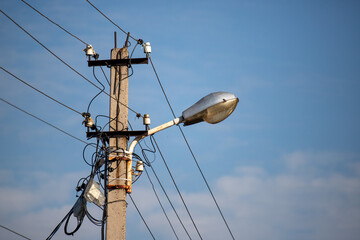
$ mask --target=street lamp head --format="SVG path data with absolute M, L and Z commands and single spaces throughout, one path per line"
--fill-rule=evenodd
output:
M 200 122 L 205 121 L 212 124 L 215 124 L 222 121 L 228 117 L 232 113 L 236 107 L 239 100 L 234 94 L 226 92 L 214 92 L 204 97 L 187 109 L 182 113 L 182 121 L 185 126 L 193 124 Z

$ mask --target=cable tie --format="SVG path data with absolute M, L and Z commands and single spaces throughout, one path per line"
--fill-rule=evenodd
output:
M 130 181 L 133 179 L 122 178 L 107 178 L 110 180 L 111 179 L 111 181 L 120 180 Z

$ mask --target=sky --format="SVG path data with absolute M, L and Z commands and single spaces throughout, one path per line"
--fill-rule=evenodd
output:
M 360 234 L 360 117 L 360 28 L 360 3 L 356 1 L 307 1 L 260 1 L 212 1 L 108 1 L 92 0 L 94 4 L 118 25 L 133 36 L 151 43 L 153 63 L 176 115 L 210 92 L 231 91 L 240 99 L 237 108 L 229 118 L 217 125 L 202 123 L 182 128 L 236 239 L 310 240 L 315 239 L 357 239 Z M 75 203 L 77 181 L 91 172 L 82 157 L 85 144 L 0 101 L 0 192 L 0 224 L 16 231 L 32 239 L 45 239 Z M 85 112 L 91 100 L 99 91 L 59 61 L 2 14 L 0 14 L 0 66 L 25 81 L 80 112 Z M 232 239 L 177 127 L 155 134 L 156 139 L 203 238 L 208 239 Z M 124 44 L 126 35 L 102 16 L 85 1 L 59 0 L 55 1 L 29 0 L 30 4 L 75 35 L 92 45 L 102 60 L 110 58 L 110 51 L 114 46 L 114 32 L 117 31 L 118 47 Z M 94 82 L 93 69 L 87 66 L 87 59 L 83 51 L 85 45 L 47 21 L 22 2 L 0 0 L 0 8 L 48 48 L 84 76 Z M 86 142 L 95 142 L 86 138 L 86 131 L 80 115 L 46 98 L 18 81 L 4 71 L 0 71 L 0 97 Z M 129 81 L 129 106 L 140 113 L 150 115 L 153 128 L 173 118 L 150 64 L 132 66 L 134 72 Z M 132 196 L 156 239 L 176 239 L 161 210 L 147 178 L 145 174 L 134 184 Z M 193 240 L 198 237 L 174 187 L 158 152 L 150 156 L 152 163 Z M 127 239 L 152 239 L 132 203 L 128 200 L 127 217 Z M 52 239 L 100 239 L 100 229 L 86 219 L 75 236 L 65 236 L 62 227 Z M 154 185 L 180 239 L 187 239 L 158 184 Z M 91 106 L 89 112 L 94 116 L 108 114 L 108 96 L 102 93 Z M 129 120 L 136 129 L 143 130 L 142 121 L 129 112 Z M 0 239 L 22 239 L 0 227 Z M 133 57 L 145 57 L 142 48 L 136 47 Z M 94 72 L 102 83 L 107 83 L 98 67 Z M 98 217 L 101 213 L 88 203 L 90 210 Z M 150 140 L 144 140 L 144 146 L 152 147 Z M 136 44 L 132 41 L 131 51 Z M 88 149 L 85 155 L 93 153 Z M 110 71 L 105 67 L 108 77 Z

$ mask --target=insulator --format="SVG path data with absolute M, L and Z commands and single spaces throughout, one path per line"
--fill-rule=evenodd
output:
M 139 160 L 140 161 L 137 161 L 136 165 L 135 170 L 139 172 L 143 172 L 144 168 L 143 161 Z
M 87 56 L 94 56 L 95 54 L 95 52 L 92 46 L 93 45 L 87 45 L 85 49 L 83 50 L 85 51 Z
M 150 42 L 146 42 L 146 44 L 145 42 L 143 46 L 144 48 L 144 53 L 151 53 L 151 47 Z
M 86 119 L 85 126 L 91 128 L 94 126 L 94 122 L 92 118 L 90 116 Z
M 150 125 L 151 124 L 151 120 L 150 119 L 149 114 L 145 114 L 143 118 L 143 124 L 146 125 Z

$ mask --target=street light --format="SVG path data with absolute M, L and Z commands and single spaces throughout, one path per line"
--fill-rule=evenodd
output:
M 147 136 L 150 136 L 169 127 L 183 123 L 185 126 L 205 121 L 212 124 L 215 124 L 220 122 L 227 118 L 235 109 L 239 100 L 234 94 L 226 92 L 214 92 L 204 97 L 187 109 L 182 112 L 182 116 L 174 119 L 157 127 L 150 129 L 144 134 L 137 137 L 132 141 L 127 152 L 128 156 L 127 167 L 127 174 L 126 176 L 128 188 L 128 192 L 131 193 L 132 171 L 132 154 L 136 145 L 139 141 Z M 144 119 L 144 122 L 150 122 L 149 119 Z M 148 118 L 148 115 L 145 116 Z

